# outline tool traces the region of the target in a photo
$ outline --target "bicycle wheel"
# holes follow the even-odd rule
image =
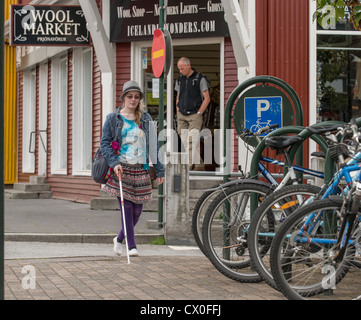
[[[194,208],[192,216],[192,232],[197,245],[204,254],[205,254],[205,252],[202,240],[202,229],[203,221],[205,213],[211,202],[223,189],[219,189],[219,190],[212,191],[208,191],[204,192],[200,198],[198,200]],[[214,186],[218,188],[219,185]]]
[[[259,282],[261,279],[257,272],[250,268],[250,257],[248,252],[246,235],[249,225],[251,217],[251,211],[257,207],[259,202],[263,200],[273,189],[272,187],[255,182],[250,182],[238,185],[228,188],[225,192],[220,194],[213,200],[204,217],[202,232],[202,238],[207,257],[219,272],[232,279],[243,282]]]
[[[290,299],[311,299],[320,300],[327,299],[336,300],[359,298],[361,293],[361,269],[353,267],[352,263],[356,257],[357,246],[355,241],[360,233],[360,219],[357,217],[352,230],[352,235],[343,259],[335,260],[335,247],[339,234],[340,217],[345,213],[341,196],[328,199],[316,201],[301,208],[287,218],[279,229],[274,239],[271,249],[271,269],[275,282],[283,294]]]
[[[275,289],[278,289],[273,279],[270,268],[269,257],[271,244],[280,224],[284,221],[285,218],[297,209],[308,200],[309,201],[320,192],[321,188],[310,185],[290,185],[292,186],[287,186],[278,191],[271,194],[259,205],[253,215],[248,233],[247,243],[249,252],[252,259],[255,269],[264,280]]]

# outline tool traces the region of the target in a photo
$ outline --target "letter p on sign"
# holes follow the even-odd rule
[[[258,100],[257,103],[257,117],[260,118],[262,117],[262,112],[268,111],[270,107],[270,102],[267,100]]]

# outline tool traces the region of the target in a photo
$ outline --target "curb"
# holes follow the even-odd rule
[[[69,243],[113,243],[112,241],[116,234],[55,234],[33,233],[4,233],[4,241],[25,242],[46,242]],[[136,234],[135,239],[137,244],[149,244],[153,241],[164,235],[160,233],[158,234]]]

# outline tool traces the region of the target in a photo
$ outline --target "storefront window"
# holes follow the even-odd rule
[[[334,120],[347,122],[353,117],[361,117],[361,32],[355,31],[351,24],[344,20],[336,25],[335,29],[329,29],[325,30],[318,26],[317,37],[317,108],[318,122],[330,120]]]
[[[152,117],[154,121],[158,121],[159,115],[159,79],[155,78],[154,74],[153,74],[151,57],[152,51],[152,47],[145,48],[145,46],[142,50],[142,58],[143,80],[143,86],[145,94],[145,101],[147,112],[149,112]],[[167,100],[167,82],[165,78],[164,95],[164,102],[165,118],[166,120]]]
[[[35,170],[35,159],[34,155],[35,149],[35,119],[36,97],[36,70],[32,69],[24,72],[24,86],[23,109],[23,146],[22,155],[23,153],[22,162],[23,172],[29,173],[33,173]]]
[[[92,49],[78,49],[74,50],[73,65],[74,70],[73,87],[73,124],[77,124],[73,128],[73,175],[90,175],[92,152]]]
[[[52,174],[67,174],[67,118],[68,114],[67,110],[68,106],[68,83],[67,56],[56,58],[52,61],[52,98],[51,111],[52,117],[51,128],[52,142],[51,140],[52,150],[51,155],[52,159],[51,166]]]

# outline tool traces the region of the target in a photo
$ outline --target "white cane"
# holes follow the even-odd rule
[[[124,233],[126,245],[126,250],[127,254],[128,264],[130,264],[129,250],[128,247],[127,233],[126,228],[125,209],[124,211],[124,201],[122,189],[122,183],[120,177],[119,180],[120,193],[121,203],[122,219],[123,221]]]

